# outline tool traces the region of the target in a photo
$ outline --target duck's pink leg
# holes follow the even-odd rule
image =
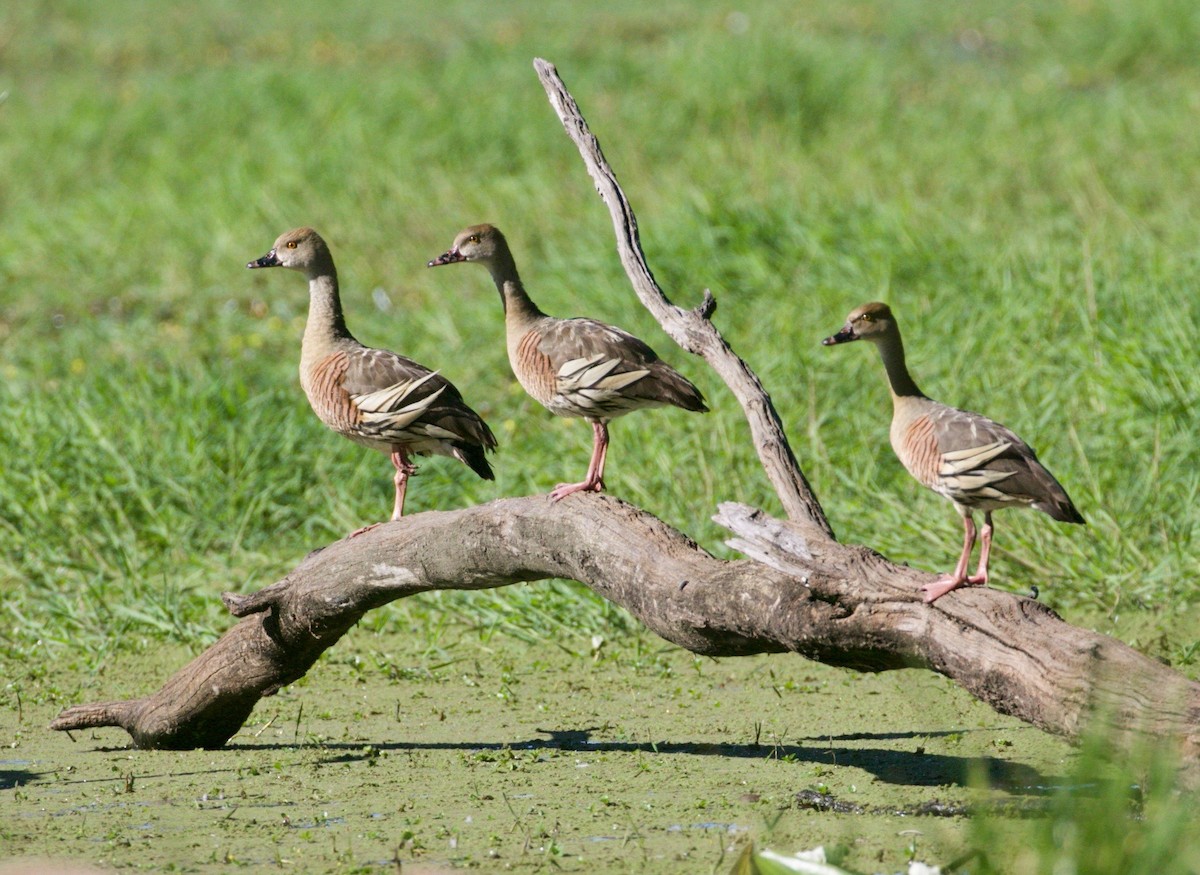
[[[603,420],[593,420],[594,440],[593,452],[585,480],[578,483],[566,484],[558,484],[550,494],[550,498],[554,501],[558,501],[567,496],[576,492],[589,491],[599,492],[604,489],[603,475],[609,441],[607,425]]]
[[[395,487],[395,493],[394,506],[391,520],[397,520],[402,517],[406,493],[407,480],[417,469],[410,461],[406,451],[402,447],[394,446],[390,457],[395,469],[394,481]],[[348,537],[353,538],[363,534],[377,527],[381,523],[375,523],[360,528],[351,533]]]
[[[988,581],[988,569],[993,530],[990,512],[986,512],[984,520],[984,524],[980,532],[981,554],[977,570],[975,575],[967,579],[966,583],[973,585],[986,585]]]
[[[964,533],[964,542],[962,551],[953,573],[940,575],[934,582],[922,586],[922,591],[925,603],[930,603],[967,583],[967,569],[970,558],[970,554],[976,538],[976,529],[972,516],[968,513],[963,515]]]
[[[403,511],[408,477],[417,471],[416,466],[411,463],[405,450],[398,446],[394,446],[391,455],[391,459],[396,471],[394,478],[395,488],[395,496],[394,507],[391,520],[399,520],[403,515]]]

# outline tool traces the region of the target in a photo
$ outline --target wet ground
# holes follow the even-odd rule
[[[146,657],[124,656],[96,677],[68,668],[12,682],[0,705],[0,858],[29,854],[116,868],[202,872],[246,870],[431,872],[451,870],[695,873],[728,871],[745,842],[789,853],[822,844],[849,848],[844,864],[866,872],[901,872],[910,858],[944,864],[967,849],[969,810],[999,810],[1014,828],[1068,772],[1070,750],[1062,741],[991,711],[939,676],[918,670],[861,676],[787,655],[719,660],[694,657],[648,636],[598,648],[585,639],[532,646],[497,636],[485,642],[469,634],[431,654],[410,638],[356,632],[344,639],[304,680],[261,702],[246,727],[221,751],[170,752],[130,750],[126,734],[113,728],[69,736],[44,729],[64,704],[147,694],[191,656],[179,648],[150,651]]]

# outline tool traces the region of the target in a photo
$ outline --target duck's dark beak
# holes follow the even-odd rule
[[[829,346],[859,340],[859,336],[855,333],[853,328],[848,322],[842,329],[835,334],[822,340],[822,345]]]
[[[434,267],[453,263],[462,262],[468,260],[456,249],[451,249],[427,263],[427,267]]]
[[[256,260],[247,263],[247,268],[251,269],[260,268],[282,266],[275,249],[272,250]]]

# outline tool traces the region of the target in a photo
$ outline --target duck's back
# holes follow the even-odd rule
[[[706,410],[702,396],[692,384],[661,360],[645,342],[614,326],[586,318],[564,319],[545,317],[509,335],[509,356],[514,371],[526,392],[558,415],[610,419],[643,407],[671,405],[694,411]]]
[[[415,453],[433,453],[460,458],[483,476],[491,474],[481,450],[495,448],[496,440],[487,425],[463,400],[460,392],[450,381],[421,364],[390,351],[365,347],[354,341],[343,342],[301,370],[301,381],[315,414],[331,429],[361,444],[386,452],[400,444]],[[477,447],[479,452],[467,453],[468,458],[462,454],[465,447]]]
[[[965,508],[991,510],[1014,505],[1032,506],[1061,521],[1084,522],[1062,487],[1038,459],[1034,450],[1010,429],[981,414],[955,408],[921,397],[897,398],[891,433],[892,446],[904,466],[919,482]]]

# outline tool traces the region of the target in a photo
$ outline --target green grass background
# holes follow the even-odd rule
[[[626,287],[604,211],[529,67],[535,54],[557,62],[633,200],[652,267],[669,294],[689,305],[709,286],[719,299],[718,325],[771,389],[804,465],[841,536],[930,569],[949,566],[959,539],[950,507],[909,480],[885,442],[889,409],[878,364],[867,348],[825,350],[817,344],[863,299],[889,299],[902,322],[917,379],[934,398],[983,411],[1021,431],[1066,486],[1092,525],[1080,531],[1028,514],[1000,515],[996,580],[1018,590],[1035,582],[1056,608],[1106,617],[1120,610],[1172,611],[1196,604],[1194,423],[1200,82],[1200,15],[1190,2],[1038,4],[702,3],[501,6],[461,1],[430,10],[331,3],[305,13],[215,1],[146,12],[140,3],[15,4],[2,13],[0,303],[1,580],[14,652],[40,644],[95,654],[161,635],[201,644],[225,623],[214,594],[269,583],[309,549],[387,513],[389,465],[326,432],[308,410],[294,375],[307,295],[299,277],[243,270],[286,227],[311,223],[327,236],[338,260],[350,325],[365,342],[392,347],[445,371],[501,435],[494,486],[445,460],[430,461],[412,491],[412,511],[543,490],[586,466],[588,429],[551,418],[518,390],[505,363],[499,302],[481,270],[424,268],[464,224],[488,219],[507,230],[532,293],[549,312],[608,318],[646,337],[706,389],[714,414],[643,413],[615,425],[610,487],[722,551],[722,532],[707,519],[717,500],[743,500],[775,510],[735,405],[710,373],[669,344]],[[517,623],[528,593],[425,599],[487,622]],[[589,610],[563,606],[569,624],[607,624],[611,613],[593,601]]]
[[[996,581],[1018,590],[1035,583],[1056,608],[1100,622],[1131,610],[1166,619],[1197,604],[1194,422],[1200,83],[1200,12],[1183,0],[1005,4],[843,3],[485,4],[463,0],[431,8],[330,3],[305,12],[215,0],[147,12],[141,3],[13,4],[0,13],[0,124],[0,370],[0,577],[12,656],[41,645],[96,656],[160,635],[201,645],[227,622],[214,595],[273,581],[308,550],[387,513],[388,462],[328,434],[308,411],[294,375],[307,295],[299,277],[243,270],[284,229],[304,222],[324,232],[338,260],[350,325],[365,342],[398,349],[449,374],[502,437],[494,486],[445,460],[430,461],[411,492],[413,512],[543,490],[585,468],[589,435],[582,424],[552,419],[518,390],[505,362],[499,302],[481,270],[424,268],[464,224],[492,220],[507,231],[533,296],[550,312],[607,318],[641,334],[704,387],[716,410],[703,418],[672,411],[636,415],[615,425],[610,487],[721,551],[723,534],[708,518],[718,500],[743,500],[776,511],[732,399],[700,363],[675,350],[635,301],[616,258],[608,218],[529,67],[535,54],[557,62],[633,200],[649,259],[664,288],[684,305],[713,288],[719,327],[765,380],[839,535],[932,570],[950,566],[960,534],[953,511],[910,480],[887,448],[888,404],[879,366],[869,349],[818,346],[857,302],[884,297],[899,313],[916,377],[933,397],[986,412],[1023,433],[1066,486],[1092,525],[1081,531],[1029,514],[1000,515]],[[539,633],[546,618],[525,619],[530,601],[582,632],[618,619],[576,588],[434,597],[396,611],[442,611]],[[1185,635],[1163,653],[1187,661],[1198,639]]]
[[[327,237],[338,263],[349,324],[362,341],[399,350],[448,374],[501,437],[494,485],[444,458],[426,462],[409,495],[410,513],[544,490],[585,470],[590,433],[583,424],[553,419],[518,390],[505,362],[500,303],[482,270],[424,267],[466,223],[493,221],[506,230],[531,293],[548,312],[612,320],[642,336],[704,388],[714,411],[705,417],[661,410],[616,423],[608,486],[728,556],[711,515],[718,501],[742,500],[778,513],[735,404],[710,372],[670,344],[636,302],[617,260],[608,217],[530,68],[534,55],[556,62],[634,203],[650,264],[669,295],[688,306],[713,289],[719,327],[769,386],[801,460],[840,536],[933,571],[951,565],[960,525],[947,503],[913,483],[887,447],[888,396],[872,350],[819,347],[855,304],[881,297],[899,313],[916,379],[933,398],[985,412],[1022,433],[1067,488],[1091,525],[1062,527],[1035,513],[998,516],[996,584],[1024,592],[1032,584],[1070,620],[1100,626],[1197,676],[1196,352],[1200,167],[1200,7],[1186,0],[1035,2],[693,2],[353,4],[204,3],[10,2],[0,12],[0,669],[9,691],[59,668],[93,669],[165,640],[200,649],[230,623],[217,594],[271,583],[311,550],[389,512],[389,464],[325,430],[308,409],[295,377],[307,296],[297,275],[244,270],[285,228],[310,223]],[[622,613],[571,584],[407,599],[366,619],[367,632],[422,630],[433,641],[447,622],[577,644],[632,628]]]
[[[299,277],[243,270],[283,229],[306,222],[326,234],[338,259],[350,325],[364,342],[396,348],[449,374],[502,438],[494,485],[445,460],[429,461],[411,493],[412,512],[543,490],[585,468],[589,434],[582,424],[553,419],[518,390],[505,362],[499,303],[482,270],[423,267],[467,223],[490,220],[507,230],[531,292],[547,311],[610,319],[644,336],[704,387],[716,410],[704,418],[673,411],[635,415],[616,424],[609,486],[723,552],[722,533],[708,518],[718,500],[742,500],[777,511],[732,400],[705,367],[673,348],[633,298],[615,255],[608,219],[529,66],[535,54],[557,62],[635,203],[649,260],[669,295],[689,305],[709,286],[720,301],[716,322],[769,386],[803,463],[840,535],[931,570],[948,567],[958,547],[958,518],[905,474],[887,447],[888,400],[871,350],[818,346],[857,302],[883,297],[899,312],[916,377],[933,397],[988,413],[1023,433],[1068,489],[1092,525],[1069,529],[1032,513],[1000,515],[996,581],[1019,591],[1035,583],[1054,607],[1094,622],[1143,611],[1166,623],[1197,605],[1194,425],[1200,84],[1200,12],[1182,0],[1004,4],[843,3],[485,4],[463,0],[428,9],[331,3],[306,12],[214,0],[147,12],[141,3],[13,4],[0,13],[0,168],[0,461],[0,575],[9,657],[43,646],[90,659],[161,636],[202,645],[227,622],[214,595],[271,582],[308,550],[387,513],[388,462],[328,434],[309,412],[294,375],[307,295]],[[550,621],[584,632],[620,619],[576,587],[432,597],[394,611],[455,615],[539,634]],[[1163,654],[1187,664],[1198,639],[1182,635]]]

